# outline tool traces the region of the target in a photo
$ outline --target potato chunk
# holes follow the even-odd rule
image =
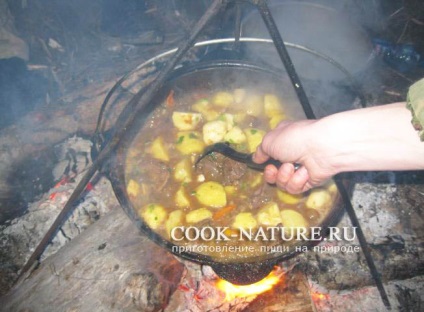
[[[247,118],[247,114],[244,112],[238,112],[234,114],[234,119],[235,123],[241,123]]]
[[[269,121],[269,125],[270,129],[274,129],[280,122],[286,119],[286,116],[283,114],[276,114],[271,117]]]
[[[252,128],[248,128],[244,130],[247,140],[249,151],[251,153],[255,152],[257,147],[262,141],[263,138],[265,134],[265,131],[258,129]]]
[[[196,112],[201,113],[202,116],[205,120],[210,121],[217,119],[219,117],[219,113],[215,110],[213,108],[210,102],[206,99],[201,99],[196,102],[196,103],[192,105],[192,109]]]
[[[173,175],[175,180],[181,182],[191,182],[192,180],[192,167],[191,162],[188,158],[184,158],[184,159],[180,161],[175,165],[174,169],[174,173]]]
[[[211,207],[217,208],[221,208],[227,204],[226,193],[224,188],[221,184],[217,182],[209,181],[210,182],[205,182],[198,186],[195,191],[195,195],[199,202],[204,205]]]
[[[170,213],[168,218],[166,222],[165,223],[166,230],[169,236],[172,230],[172,229],[178,226],[181,226],[182,222],[183,212],[182,210],[175,210]]]
[[[265,94],[264,99],[264,111],[266,116],[270,118],[276,115],[280,114],[284,114],[284,112],[281,104],[279,99],[276,95],[272,94]]]
[[[185,190],[184,187],[181,186],[178,190],[175,195],[175,202],[176,206],[181,208],[185,208],[190,206],[190,202]]]
[[[127,185],[127,192],[128,196],[132,197],[136,197],[139,194],[140,190],[140,185],[135,180],[131,179],[130,179]]]
[[[235,220],[232,225],[233,228],[240,229],[252,229],[257,227],[257,222],[252,213],[248,212],[243,212],[236,215]]]
[[[153,157],[159,160],[161,160],[167,162],[170,160],[169,153],[167,148],[164,143],[163,138],[159,135],[152,143],[149,150]]]
[[[246,94],[247,93],[245,89],[241,88],[236,88],[238,89],[234,89],[233,94],[234,101],[236,104],[240,104],[245,100]]]
[[[237,187],[233,185],[227,185],[229,186],[225,186],[224,189],[227,195],[227,196],[231,196],[235,194],[236,194],[237,191]]]
[[[200,208],[189,212],[186,216],[186,222],[191,223],[197,223],[206,219],[208,219],[212,218],[213,213],[206,208]]]
[[[231,130],[235,125],[235,118],[234,114],[224,113],[219,116],[218,119],[219,120],[226,122],[227,126],[227,130]]]
[[[277,191],[277,195],[280,200],[284,203],[286,204],[293,205],[299,203],[304,197],[304,195],[300,194],[291,194],[289,193],[278,189]]]
[[[155,229],[157,229],[164,221],[166,219],[167,213],[164,207],[158,204],[152,203],[143,207],[139,210],[139,214],[150,228]]]
[[[203,150],[205,145],[198,132],[180,132],[177,134],[177,138],[176,147],[179,152],[184,155],[189,155],[193,153],[195,153],[200,154]]]
[[[272,226],[277,226],[278,224],[282,224],[282,220],[280,210],[277,203],[273,202],[270,202],[261,208],[257,215],[258,222],[263,225]]]
[[[231,93],[222,91],[223,92],[217,92],[214,96],[212,100],[213,103],[218,106],[223,107],[227,107],[233,103],[234,102],[234,98],[232,94]]]
[[[326,189],[320,188],[315,188],[317,189],[313,189],[307,199],[305,204],[307,208],[315,209],[321,212],[324,212],[325,208],[331,205],[331,200],[332,198],[330,194]]]
[[[224,139],[224,141],[236,144],[240,144],[246,142],[247,139],[245,134],[242,129],[241,129],[237,126],[235,126],[225,134]]]
[[[219,120],[215,120],[213,121],[207,122],[203,127],[203,141],[208,145],[223,141],[225,136],[227,132],[227,124],[225,121]]]
[[[197,128],[202,119],[202,115],[200,113],[180,112],[173,112],[172,116],[172,120],[175,127],[182,131],[193,130]]]
[[[249,95],[245,101],[245,109],[247,114],[251,116],[257,117],[261,115],[263,110],[263,98],[258,95]]]
[[[211,108],[211,105],[208,99],[204,98],[196,101],[191,107],[194,111],[198,112],[203,114],[205,112]]]
[[[293,210],[284,210],[282,211],[281,212],[281,216],[282,222],[284,227],[288,229],[295,228],[306,228],[308,227],[308,223],[304,217],[298,212]]]
[[[337,186],[333,180],[331,180],[325,184],[324,187],[326,187],[330,194],[334,195],[335,194],[339,191],[338,190]]]

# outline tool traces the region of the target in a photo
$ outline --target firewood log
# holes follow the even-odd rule
[[[158,311],[166,305],[171,295],[175,290],[183,274],[184,266],[166,250],[156,245],[138,231],[134,224],[129,220],[121,210],[111,212],[90,227],[51,257],[47,258],[28,278],[19,285],[15,286],[9,293],[0,299],[0,305],[3,311],[118,311]]]

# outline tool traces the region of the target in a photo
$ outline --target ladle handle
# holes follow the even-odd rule
[[[252,158],[253,156],[253,154],[251,154],[249,158],[249,161],[245,163],[248,167],[256,170],[263,171],[267,165],[273,165],[278,169],[282,164],[280,161],[272,158],[270,158],[266,161],[264,163],[260,163],[260,164],[254,162]],[[296,163],[294,165],[296,171],[300,166],[300,165]]]
[[[263,171],[267,165],[272,164],[278,169],[282,164],[281,162],[275,159],[270,158],[265,162],[259,164],[253,161],[253,153],[249,154],[240,152],[232,148],[228,142],[220,142],[214,144],[207,147],[202,155],[197,159],[195,164],[197,165],[201,159],[213,152],[219,153],[233,160],[246,164],[250,168],[256,170]],[[301,166],[295,163],[294,165],[296,170]]]

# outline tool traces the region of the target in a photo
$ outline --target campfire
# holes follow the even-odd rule
[[[272,309],[272,307],[278,311],[290,311],[297,309],[300,311],[314,311],[309,287],[304,275],[300,272],[296,270],[289,270],[280,266],[276,266],[268,276],[258,282],[248,285],[236,285],[217,277],[210,267],[204,266],[199,268],[188,263],[187,268],[187,272],[179,286],[166,311],[182,311],[186,310],[197,311],[254,311]]]
[[[61,90],[60,96],[53,98],[46,94],[46,103],[0,131],[0,196],[0,305],[7,311],[188,311],[197,312],[272,311],[291,312],[386,311],[389,307],[403,311],[419,311],[423,302],[422,217],[420,208],[424,202],[423,178],[421,172],[352,174],[320,189],[326,196],[343,203],[323,226],[314,242],[296,245],[294,251],[277,244],[264,244],[265,232],[256,231],[256,236],[236,224],[267,222],[284,234],[279,206],[275,217],[267,186],[259,187],[260,174],[253,175],[249,183],[238,182],[249,168],[227,161],[223,155],[214,158],[215,162],[195,161],[201,153],[196,150],[188,156],[185,151],[204,143],[190,127],[198,115],[212,124],[225,124],[224,138],[231,133],[228,143],[247,131],[229,131],[245,123],[253,140],[258,141],[258,129],[249,129],[261,118],[243,105],[242,110],[250,112],[247,117],[223,109],[229,96],[235,105],[247,93],[241,87],[214,94],[203,91],[196,94],[193,106],[187,100],[186,109],[196,106],[197,111],[178,115],[178,141],[163,136],[138,144],[149,147],[146,159],[135,148],[129,152],[136,163],[132,183],[124,184],[126,172],[114,170],[124,168],[126,160],[119,153],[133,125],[146,119],[144,113],[156,97],[155,92],[168,84],[168,75],[183,74],[187,63],[200,75],[210,59],[225,58],[223,85],[232,77],[226,68],[241,52],[253,65],[246,77],[275,65],[288,74],[287,82],[302,111],[300,118],[312,118],[347,109],[358,108],[368,99],[370,105],[404,100],[407,86],[422,72],[406,72],[378,65],[358,73],[368,84],[363,88],[375,97],[369,100],[354,81],[361,65],[344,68],[343,59],[334,60],[338,53],[332,55],[282,39],[270,13],[281,13],[279,9],[270,10],[265,0],[252,1],[252,9],[244,9],[244,1],[216,1],[200,1],[190,9],[174,2],[170,10],[158,2],[145,1],[144,20],[164,19],[159,24],[169,31],[165,37],[159,29],[137,29],[138,37],[115,37],[115,28],[110,25],[96,25],[110,37],[87,38],[91,45],[96,42],[92,55],[101,50],[112,59],[126,60],[117,71],[113,66],[94,83],[94,74],[86,75],[93,59],[80,68],[79,76],[71,71],[79,47],[69,47],[78,36],[59,38],[29,37],[29,41],[47,54],[46,65],[30,64],[29,70],[45,72]],[[264,247],[259,256],[254,249],[248,253],[233,253],[228,244],[220,255],[221,242],[212,242],[214,225],[218,225],[219,238],[239,234],[259,240],[254,247]],[[177,232],[177,241],[185,233],[195,236],[200,233],[208,244],[200,247],[214,249],[209,253],[191,252],[196,244],[175,245],[167,235],[171,228],[193,228],[199,224],[198,232]],[[181,100],[181,84],[163,93],[165,107],[157,116],[168,116],[162,124],[153,117],[147,124],[155,134],[173,119],[168,114]],[[291,228],[302,229],[303,220],[315,220],[320,212],[301,206],[302,216],[293,209],[299,197],[275,193],[275,202],[286,195],[284,211],[296,221]],[[335,81],[317,81],[308,60],[298,62],[296,53],[307,54],[322,65],[337,71]],[[221,196],[211,196],[202,185],[207,177],[231,171],[232,177],[222,175]],[[284,117],[281,110],[268,102],[263,124],[275,126]],[[183,154],[180,176],[171,175],[174,169],[163,165],[173,152]],[[165,210],[173,204],[146,204],[142,201],[153,193],[158,200],[173,200],[175,192],[181,196],[174,210]],[[257,36],[255,18],[264,23],[267,38],[245,37],[243,33]],[[238,203],[222,201],[215,207],[215,200],[236,195],[237,187],[245,192]],[[412,31],[409,23],[423,27],[417,16],[412,18],[401,31],[401,37]],[[148,167],[153,169],[146,184],[136,174]],[[131,208],[127,200],[136,198],[145,209],[141,212]],[[23,184],[35,194],[29,200],[19,195]],[[371,50],[359,63],[365,67],[376,54]],[[404,7],[389,12],[390,18],[403,17]],[[185,173],[187,160],[196,164],[193,175]],[[244,268],[224,275],[217,268],[237,268],[237,264]],[[183,203],[187,198],[203,204],[195,209]],[[178,181],[179,190],[164,187],[172,178]],[[71,92],[64,87],[73,77],[79,77]],[[299,230],[303,241],[314,240],[316,236]],[[10,5],[20,21],[25,9]],[[229,38],[219,37],[221,27],[232,31]],[[291,14],[296,15],[304,8],[291,3]],[[274,103],[277,96],[266,91],[262,96]],[[216,100],[219,111],[202,105]],[[97,2],[109,2],[95,0],[89,10],[95,16]],[[187,193],[187,185],[193,182],[201,184]],[[244,286],[230,282],[257,280]],[[58,73],[59,66],[68,66],[68,72]],[[216,128],[212,128],[206,139],[214,138]],[[245,204],[250,197],[256,197],[251,207]],[[341,93],[343,99],[326,100]],[[253,247],[241,242],[236,248]],[[146,216],[149,206],[156,213]],[[359,39],[353,45],[364,47]],[[40,180],[50,182],[42,186]],[[171,149],[167,155],[164,146]]]
[[[268,276],[261,280],[255,283],[248,285],[236,285],[232,284],[226,280],[220,279],[216,282],[216,287],[225,294],[225,301],[230,302],[237,298],[244,298],[259,295],[265,292],[269,291],[275,286],[280,283],[284,283],[284,275],[282,271],[275,268]]]

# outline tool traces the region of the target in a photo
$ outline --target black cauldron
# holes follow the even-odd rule
[[[230,88],[255,87],[274,93],[283,99],[287,99],[296,104],[293,113],[297,119],[304,119],[305,117],[288,78],[278,72],[248,63],[237,61],[216,61],[207,63],[202,63],[192,67],[181,67],[175,70],[169,79],[158,92],[152,103],[137,119],[132,128],[128,129],[108,167],[108,176],[112,184],[115,193],[123,209],[136,226],[152,240],[161,246],[181,257],[202,264],[210,265],[219,276],[235,284],[250,284],[258,281],[268,275],[274,265],[297,255],[300,251],[293,248],[288,252],[253,256],[249,258],[229,262],[218,257],[213,257],[204,254],[184,251],[180,253],[172,242],[164,238],[147,226],[134,209],[126,191],[125,170],[126,153],[134,138],[141,130],[146,120],[155,107],[164,101],[170,90],[183,90],[190,92],[206,87],[212,90],[222,90]],[[320,236],[325,237],[328,227],[335,226],[339,221],[343,211],[343,203],[339,196],[335,203],[318,227],[322,228]],[[319,243],[316,239],[302,242],[301,246],[311,247]]]

